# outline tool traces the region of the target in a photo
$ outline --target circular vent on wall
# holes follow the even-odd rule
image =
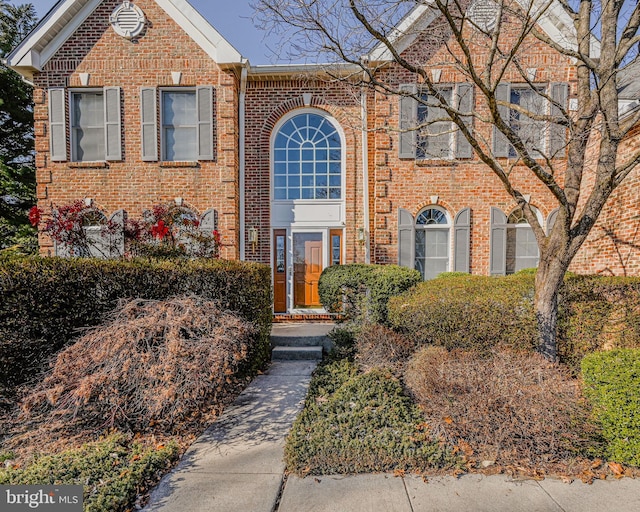
[[[474,25],[484,32],[489,33],[496,27],[499,10],[498,5],[491,0],[475,0],[469,8],[467,15]]]
[[[141,9],[130,2],[126,1],[117,6],[111,14],[109,20],[114,31],[119,35],[128,39],[131,39],[137,36],[143,31],[146,19]]]

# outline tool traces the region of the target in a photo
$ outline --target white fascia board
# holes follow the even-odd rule
[[[156,0],[156,2],[214,61],[219,64],[243,64],[244,60],[241,54],[186,0]]]
[[[388,39],[400,54],[407,49],[415,40],[421,31],[425,29],[430,24],[438,17],[440,13],[429,5],[419,4],[403,18],[389,36]],[[388,61],[392,60],[392,56],[387,46],[381,42],[365,57],[372,62]],[[430,4],[433,2],[426,2]]]
[[[81,13],[86,13],[85,18],[78,21],[79,15],[74,16],[70,22],[62,25],[66,27],[73,26],[73,32],[100,3],[100,0],[66,0],[56,4],[36,27],[7,57],[8,66],[22,74],[26,72],[41,71],[48,60],[59,48],[66,39],[60,40],[60,26],[68,11],[79,4],[87,4],[81,9]],[[43,48],[39,48],[44,40],[52,40]]]

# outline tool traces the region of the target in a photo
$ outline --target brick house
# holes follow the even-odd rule
[[[34,85],[37,182],[37,195],[40,206],[86,200],[107,218],[125,213],[136,218],[156,203],[172,203],[199,217],[206,228],[217,228],[222,235],[222,257],[267,263],[273,267],[274,312],[312,311],[319,307],[316,283],[323,267],[350,262],[397,263],[418,268],[428,279],[445,270],[498,275],[537,265],[538,250],[532,231],[499,181],[474,154],[466,140],[448,123],[436,122],[437,131],[426,133],[407,130],[408,120],[426,120],[438,113],[405,97],[360,89],[326,78],[326,67],[307,65],[253,66],[184,0],[60,0],[6,62]],[[400,22],[397,44],[403,54],[423,53],[441,93],[462,109],[481,111],[486,108],[456,68],[453,57],[419,35],[437,29],[438,21],[424,5],[419,5]],[[575,92],[575,64],[531,37],[526,62],[528,78],[555,99],[570,105]],[[633,244],[638,226],[634,174],[612,199],[601,225],[606,227],[616,218],[614,238],[628,238],[623,268],[638,274],[640,258]],[[600,226],[576,260],[575,270],[620,273],[619,254],[598,238]],[[553,222],[555,205],[548,191],[522,167],[512,171],[546,228]],[[374,48],[368,57],[389,84],[402,90],[417,90],[419,83],[388,61],[383,48]],[[514,71],[500,86],[500,95],[514,103],[529,101],[522,76]],[[511,150],[489,124],[477,122],[475,128],[499,156],[509,159]],[[560,37],[571,23],[558,6],[540,26],[550,37]],[[562,142],[563,135],[523,121],[537,144],[548,147]],[[51,241],[41,236],[41,253],[56,252]],[[625,100],[630,106],[640,93],[634,88]],[[620,209],[625,210],[624,225],[618,223]],[[358,68],[343,67],[337,72],[352,73]],[[478,59],[488,49],[478,46]]]

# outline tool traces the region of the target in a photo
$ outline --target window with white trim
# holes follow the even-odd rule
[[[537,241],[533,230],[526,219],[521,209],[516,209],[507,217],[506,269],[506,274],[512,274],[520,270],[538,267],[539,251]]]
[[[87,161],[99,161],[105,159],[105,138],[104,115],[104,97],[103,90],[97,91],[72,91],[70,104],[71,118],[71,139],[72,161],[78,162]]]
[[[510,127],[519,135],[526,147],[532,151],[532,156],[537,157],[546,152],[546,142],[547,124],[545,121],[537,120],[520,111],[514,109],[510,109]],[[544,96],[544,88],[518,87],[512,86],[510,90],[510,103],[518,106],[527,112],[531,113],[533,117],[547,114],[548,103]],[[515,157],[516,153],[514,148],[510,146],[509,157]]]
[[[425,280],[436,278],[440,273],[449,271],[449,252],[451,227],[446,214],[442,209],[432,206],[420,212],[417,216],[415,222],[415,268],[420,271]]]
[[[196,90],[161,90],[161,137],[162,161],[194,161],[198,159],[197,134],[198,121],[196,103]]]
[[[404,84],[399,86],[399,157],[419,160],[460,158],[467,159],[474,157],[472,147],[464,135],[453,122],[450,116],[441,106],[441,102],[424,89],[420,90],[416,84]],[[438,85],[437,89],[443,100],[457,110],[468,130],[473,131],[473,110],[474,106],[473,85],[468,82],[446,85]]]
[[[214,89],[210,86],[199,86],[195,87],[169,87],[158,90],[154,87],[141,87],[140,94],[141,151],[143,161],[191,162],[207,160],[214,160],[214,139],[215,135],[214,124]]]
[[[80,162],[118,161],[122,159],[121,108],[121,96],[119,87],[77,88],[76,89],[54,88],[48,89],[49,109],[49,130],[50,156],[52,161],[67,161],[69,148],[72,162]]]
[[[448,159],[452,157],[452,153],[454,138],[453,122],[444,109],[440,107],[440,103],[433,97],[423,92],[417,106],[417,119],[419,128],[416,145],[416,159]],[[452,86],[438,88],[438,92],[449,105],[452,99]]]
[[[273,196],[275,200],[296,200],[301,199],[314,200],[338,200],[342,198],[342,141],[337,129],[328,118],[318,113],[306,112],[291,117],[280,127],[274,141],[273,154],[274,175]]]

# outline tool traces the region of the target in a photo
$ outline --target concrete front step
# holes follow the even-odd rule
[[[280,360],[278,361],[291,360],[322,360],[323,351],[322,346],[277,346],[272,349],[272,361]]]

